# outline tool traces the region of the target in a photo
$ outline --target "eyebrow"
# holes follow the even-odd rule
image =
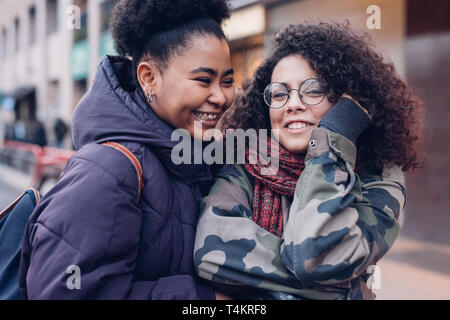
[[[217,72],[211,68],[207,67],[198,67],[190,72],[191,74],[198,73],[202,73],[204,72],[212,75],[213,76],[217,76]],[[223,76],[228,76],[226,75],[234,74],[234,70],[233,69],[229,69],[223,73]]]
[[[223,73],[223,76],[234,75],[234,70],[232,69],[230,69],[226,71]]]
[[[300,87],[308,80],[312,79],[317,80],[319,79],[316,78],[307,78],[305,79],[301,82]],[[284,85],[288,88],[291,88],[292,89],[290,85],[288,83],[276,81],[276,82]]]

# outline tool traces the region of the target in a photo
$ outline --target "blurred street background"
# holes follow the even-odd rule
[[[273,33],[289,23],[324,21],[341,22],[348,20],[354,29],[370,34],[376,46],[386,59],[393,62],[400,76],[408,82],[426,103],[426,141],[423,151],[425,162],[422,171],[407,174],[407,202],[403,229],[400,237],[391,250],[379,263],[375,288],[377,299],[450,299],[450,181],[449,166],[450,126],[447,120],[450,109],[450,1],[443,0],[232,0],[232,17],[224,26],[230,43],[237,90],[245,78],[250,77],[270,47]],[[38,187],[43,194],[52,187],[65,163],[73,151],[70,126],[73,112],[79,100],[90,87],[98,64],[107,54],[114,55],[115,51],[108,25],[116,0],[0,0],[0,211],[15,199],[28,185]]]

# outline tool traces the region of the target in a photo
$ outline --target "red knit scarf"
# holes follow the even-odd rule
[[[278,150],[279,158],[279,167],[278,172],[274,175],[263,175],[260,171],[264,168],[269,168],[271,165],[262,163],[260,157],[256,157],[256,150],[246,150],[246,159],[245,168],[255,179],[252,218],[259,226],[280,237],[282,236],[283,228],[283,213],[281,203],[281,196],[284,195],[292,198],[294,194],[295,188],[300,175],[305,166],[304,155],[296,154],[290,152],[280,144],[267,138],[267,155],[271,155]],[[257,163],[253,164],[248,163],[250,154],[257,159]]]

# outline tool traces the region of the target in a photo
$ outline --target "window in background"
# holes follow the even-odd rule
[[[28,14],[29,22],[28,39],[28,43],[29,47],[32,47],[36,42],[36,10],[35,6],[33,6],[29,9]]]
[[[20,21],[18,17],[16,17],[14,21],[14,51],[15,53],[19,52],[20,48]]]
[[[71,51],[71,71],[73,80],[78,80],[83,79],[88,77],[89,72],[90,46],[89,42],[87,38],[88,17],[87,6],[87,0],[76,0],[72,3],[79,8],[81,16],[80,23],[80,28],[74,30],[73,37],[73,45]]]
[[[254,72],[261,62],[262,62],[264,38],[263,34],[257,35],[233,41],[230,42],[231,52],[231,60],[235,74],[235,85],[238,93],[240,92],[242,84],[245,79],[252,77]]]
[[[47,35],[50,35],[58,31],[58,5],[57,0],[47,0]]]
[[[101,27],[100,31],[103,32],[109,29],[109,24],[112,17],[112,11],[114,7],[119,1],[120,0],[106,0],[101,3]]]
[[[6,27],[3,27],[2,30],[0,37],[1,37],[0,57],[3,59],[6,59],[7,55],[7,48],[8,42],[7,35],[7,31]]]
[[[59,80],[55,79],[50,81],[49,81],[47,85],[47,96],[46,107],[56,112],[60,107],[60,98],[61,100],[60,93],[60,84]],[[51,112],[52,115],[55,112]]]
[[[120,1],[116,0],[107,0],[102,2],[100,13],[101,11],[100,32],[101,32],[99,48],[99,61],[106,55],[116,55],[117,53],[114,48],[114,45],[112,35],[109,29],[109,26],[112,15],[112,12],[115,5]]]
[[[74,43],[76,43],[87,38],[87,21],[88,17],[87,8],[87,0],[76,0],[75,2],[74,0],[74,5],[79,6],[81,15],[80,20],[80,28],[74,30]]]
[[[87,80],[86,78],[82,78],[84,79],[77,80],[73,82],[74,86],[74,95],[73,106],[75,107],[86,92],[87,90]]]

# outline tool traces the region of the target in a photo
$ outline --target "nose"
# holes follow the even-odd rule
[[[302,102],[299,95],[299,92],[295,90],[293,90],[289,92],[289,98],[287,104],[287,112],[292,112],[296,111],[305,110],[307,109],[305,105]]]
[[[226,101],[226,97],[223,90],[220,86],[214,86],[213,88],[212,86],[212,91],[209,97],[208,98],[208,102],[215,105],[219,107],[223,107],[225,105]]]

